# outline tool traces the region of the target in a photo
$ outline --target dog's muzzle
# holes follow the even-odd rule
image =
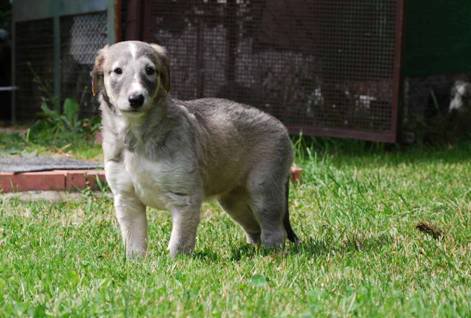
[[[133,94],[128,97],[129,104],[132,109],[137,109],[141,107],[144,103],[145,97],[144,99],[144,95],[140,94]]]

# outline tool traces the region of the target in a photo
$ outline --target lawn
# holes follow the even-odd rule
[[[28,129],[23,129],[19,132],[13,133],[4,133],[0,132],[0,156],[5,155],[61,155],[73,157],[78,159],[95,160],[101,161],[102,155],[101,146],[94,143],[94,134],[76,134],[69,132],[57,131],[53,131],[49,128],[36,124]]]
[[[2,199],[0,203],[0,316],[141,317],[185,317],[319,317],[330,316],[391,317],[471,317],[471,143],[467,142],[454,146],[385,151],[382,147],[369,147],[357,142],[318,142],[301,151],[305,147],[298,145],[297,164],[304,169],[302,182],[291,187],[290,203],[293,226],[303,242],[299,247],[288,244],[283,251],[268,252],[246,245],[242,231],[213,202],[204,206],[195,255],[170,259],[166,249],[171,227],[170,216],[165,212],[150,210],[148,214],[150,228],[149,253],[146,259],[139,261],[125,261],[111,199],[105,195],[84,191],[79,199],[66,202],[24,202],[18,199]],[[425,223],[422,232],[416,228],[419,223]]]

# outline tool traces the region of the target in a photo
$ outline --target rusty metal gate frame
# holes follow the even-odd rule
[[[391,117],[389,129],[380,132],[360,130],[353,128],[334,128],[307,126],[302,124],[287,124],[290,133],[297,134],[301,132],[305,135],[359,139],[379,142],[394,143],[398,141],[399,125],[399,121],[402,98],[401,97],[402,76],[401,72],[402,68],[403,35],[404,31],[404,6],[405,0],[396,0],[395,34],[394,45],[393,68],[392,78],[388,79],[392,85]],[[151,10],[152,0],[130,0],[128,3],[126,40],[142,40],[149,36],[151,32],[147,27],[152,21]]]
[[[393,87],[392,114],[390,131],[378,133],[362,131],[350,129],[311,127],[288,125],[289,133],[299,133],[301,130],[305,135],[328,137],[349,138],[388,143],[394,143],[398,142],[399,126],[399,120],[401,107],[402,85],[403,80],[402,73],[403,40],[404,32],[404,19],[405,9],[404,4],[405,0],[397,0],[395,28],[396,32],[395,41],[395,50],[393,75],[392,79]]]

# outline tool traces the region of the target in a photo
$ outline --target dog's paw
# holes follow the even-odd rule
[[[175,258],[180,255],[191,255],[193,252],[194,248],[194,244],[169,244],[169,245],[168,249],[172,258]]]
[[[144,250],[135,250],[127,249],[125,253],[127,261],[128,260],[137,260],[142,259],[146,257],[146,251]]]
[[[276,249],[281,248],[285,245],[284,244],[286,238],[286,234],[285,231],[279,230],[281,231],[262,232],[261,237],[261,243],[262,247],[270,249]]]
[[[254,245],[258,245],[262,242],[261,241],[260,233],[250,233],[246,232],[246,242],[249,244]]]

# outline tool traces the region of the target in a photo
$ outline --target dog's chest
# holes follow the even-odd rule
[[[185,174],[185,168],[177,161],[173,162],[169,160],[150,160],[145,157],[130,153],[125,156],[125,165],[133,184],[136,194],[145,205],[161,209],[168,208],[173,198],[175,193],[182,193],[186,194],[188,191],[187,181],[182,180],[182,176],[186,175],[187,178],[191,176]]]

